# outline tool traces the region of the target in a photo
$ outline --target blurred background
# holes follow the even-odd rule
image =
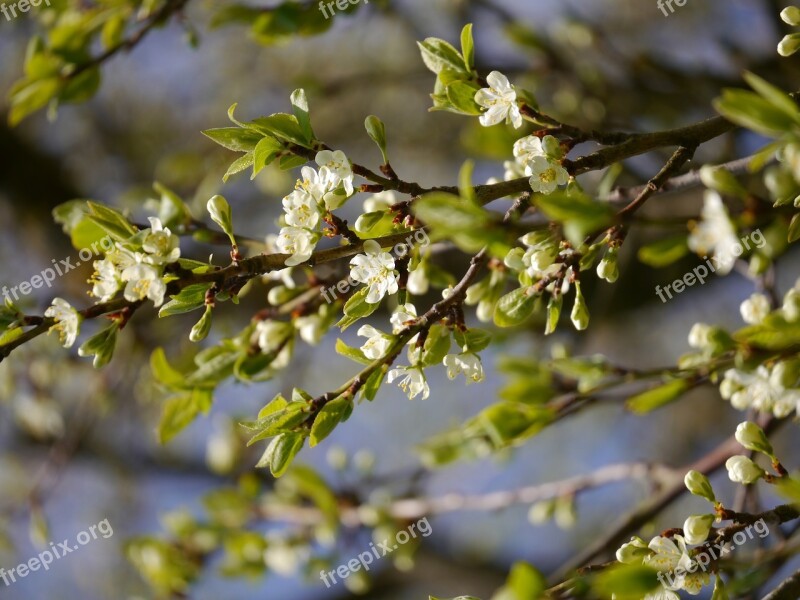
[[[287,110],[292,89],[306,88],[318,137],[360,163],[376,168],[380,160],[361,126],[366,115],[377,114],[386,124],[394,167],[402,178],[426,185],[452,184],[465,157],[477,159],[476,180],[502,176],[513,132],[483,130],[474,119],[428,111],[434,78],[423,66],[415,42],[431,35],[455,41],[464,23],[474,22],[479,71],[497,69],[536,94],[543,109],[566,121],[604,129],[650,130],[685,124],[712,115],[711,102],[725,86],[737,86],[746,68],[787,89],[799,88],[798,61],[779,59],[774,47],[785,30],[777,15],[786,3],[772,0],[691,1],[666,18],[653,0],[394,0],[360,5],[352,14],[337,15],[332,29],[321,35],[264,46],[235,24],[211,30],[208,21],[223,2],[198,0],[189,4],[183,21],[154,31],[134,52],[116,57],[104,68],[101,92],[87,104],[61,107],[54,121],[39,113],[12,130],[0,118],[0,285],[18,285],[61,258],[77,255],[49,213],[61,202],[83,197],[133,209],[139,216],[156,180],[179,192],[202,219],[207,198],[222,192],[232,204],[237,233],[259,239],[276,232],[281,198],[293,187],[294,173],[269,168],[251,182],[246,175],[221,184],[231,156],[199,132],[227,124],[226,110],[236,101],[240,119]],[[126,329],[112,365],[101,371],[44,337],[22,348],[0,366],[0,566],[9,568],[39,553],[36,540],[63,540],[107,517],[115,533],[0,591],[0,599],[147,598],[152,594],[124,557],[123,546],[129,536],[160,532],[164,515],[181,508],[201,514],[204,494],[251,470],[259,455],[245,450],[233,432],[235,419],[253,417],[270,398],[297,385],[319,394],[354,371],[354,364],[334,353],[335,334],[316,347],[300,344],[293,364],[274,381],[255,385],[226,385],[217,393],[211,416],[200,419],[169,445],[160,446],[154,433],[163,400],[153,389],[147,360],[153,348],[164,345],[170,357],[189,354],[192,316],[159,321],[151,307],[140,311]],[[619,402],[602,403],[554,427],[508,455],[422,472],[414,448],[435,433],[464,421],[494,400],[506,377],[495,367],[500,356],[486,352],[487,382],[467,388],[449,383],[441,370],[430,376],[431,399],[409,402],[396,388],[387,385],[374,403],[365,404],[320,447],[302,452],[298,461],[315,466],[340,490],[359,490],[358,477],[332,468],[331,448],[343,449],[362,469],[374,454],[373,478],[432,496],[453,492],[477,494],[559,479],[616,462],[652,460],[680,467],[722,441],[742,418],[710,387],[701,388],[671,408],[642,418],[624,412]],[[512,561],[526,559],[547,573],[554,570],[628,508],[649,495],[644,484],[626,483],[586,493],[577,502],[577,518],[533,525],[525,505],[490,514],[459,512],[435,518],[411,571],[396,570],[388,559],[376,568],[370,599],[399,600],[466,594],[487,598],[502,583]],[[565,344],[576,354],[604,353],[615,363],[640,368],[667,366],[687,350],[686,335],[695,321],[739,326],[738,304],[752,292],[754,283],[737,273],[717,278],[662,305],[653,291],[697,264],[694,256],[658,272],[639,264],[630,248],[654,235],[644,226],[626,244],[618,284],[590,290],[593,325],[583,336],[564,333],[545,343],[539,323],[504,340],[497,350],[504,355],[547,358],[552,344]],[[250,581],[221,577],[213,562],[188,595],[199,600],[261,598],[349,598],[352,591],[275,573]],[[21,74],[26,41],[39,27],[32,12],[11,22],[0,19],[0,89],[5,93]],[[40,314],[56,294],[84,307],[90,270],[86,264],[19,303],[30,314]],[[750,153],[765,141],[740,133],[700,148],[699,162],[721,162]],[[701,193],[663,196],[647,205],[648,216],[699,215]],[[236,332],[266,300],[252,293],[238,309],[226,304],[211,336]],[[666,156],[655,153],[629,162],[620,182],[640,184],[658,171]],[[702,501],[689,497],[662,515],[643,535],[677,524]],[[786,291],[799,274],[796,253],[778,263],[778,291]],[[367,538],[355,535],[341,548],[342,563],[363,549]],[[791,425],[775,441],[781,452],[797,441]],[[466,257],[447,253],[441,263],[462,272]],[[188,242],[182,255],[206,258],[209,248]],[[196,49],[186,42],[187,26],[200,34]],[[342,338],[356,346],[355,331],[348,330]],[[214,248],[222,265],[228,250]]]

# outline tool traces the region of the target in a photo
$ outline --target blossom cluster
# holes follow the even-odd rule
[[[91,295],[99,302],[109,302],[122,288],[124,298],[130,302],[136,302],[149,298],[157,308],[163,304],[166,287],[163,277],[166,266],[176,262],[180,257],[179,238],[163,225],[159,218],[149,217],[150,227],[139,232],[134,236],[135,242],[116,243],[103,259],[94,262],[95,272],[89,281],[92,285]],[[60,342],[66,347],[71,347],[77,339],[82,317],[67,301],[56,297],[44,314],[55,321],[49,331],[59,333]]]
[[[730,401],[733,407],[739,410],[755,409],[761,412],[769,412],[780,418],[785,417],[795,411],[800,411],[800,365],[796,358],[773,360],[750,369],[739,367],[731,368],[725,371],[720,386],[720,392],[723,398]],[[789,323],[794,323],[800,321],[800,280],[784,295],[782,306],[773,312],[768,297],[760,293],[753,294],[741,304],[740,310],[743,320],[750,325],[759,326],[773,315]],[[703,323],[696,323],[690,332],[689,343],[692,347],[706,351],[715,345],[718,329]]]
[[[276,241],[278,251],[290,255],[285,264],[289,267],[301,264],[310,258],[321,235],[319,227],[325,213],[337,208],[354,193],[352,166],[343,151],[321,150],[315,158],[319,171],[307,166],[301,169],[301,178],[296,183],[294,191],[285,197],[282,202],[284,211],[283,224]]]

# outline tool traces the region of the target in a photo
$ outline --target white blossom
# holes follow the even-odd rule
[[[351,268],[350,275],[353,280],[368,285],[369,290],[365,302],[372,304],[380,302],[384,296],[395,294],[398,290],[398,276],[395,266],[394,258],[388,252],[383,252],[379,244],[373,240],[369,240],[364,243],[365,254],[355,256],[350,262]]]
[[[409,272],[406,288],[410,294],[417,295],[423,295],[428,292],[430,283],[428,279],[426,269],[421,265]]]
[[[730,401],[733,407],[739,410],[745,410],[751,408],[764,412],[771,412],[778,418],[786,417],[800,406],[800,389],[793,387],[787,387],[783,379],[780,375],[783,370],[782,363],[777,363],[772,372],[764,365],[760,365],[754,372],[749,372],[738,369],[730,369],[725,372],[720,387],[721,396]]]
[[[325,177],[330,190],[342,183],[348,196],[351,196],[354,192],[352,167],[344,152],[340,150],[333,151],[329,150],[323,150],[318,152],[315,158],[316,163],[322,167],[320,174]]]
[[[121,286],[120,274],[112,261],[108,259],[94,261],[93,265],[96,272],[88,282],[93,284],[91,295],[99,300],[99,302],[107,302],[118,292]]]
[[[323,320],[320,314],[314,314],[298,317],[294,320],[294,324],[299,333],[301,339],[310,345],[317,345],[321,340],[325,332],[323,328]]]
[[[392,342],[392,338],[370,325],[364,325],[358,330],[357,335],[368,338],[365,344],[361,346],[361,350],[366,357],[370,359],[375,360],[383,357],[391,346]]]
[[[367,198],[363,203],[363,212],[366,213],[386,210],[398,203],[397,196],[393,190],[385,190],[385,191],[375,194]]]
[[[396,334],[400,333],[406,326],[408,322],[415,321],[418,317],[416,309],[414,305],[410,303],[406,303],[397,307],[397,308],[391,316],[390,321],[393,327],[393,333]]]
[[[302,228],[310,230],[315,229],[320,220],[320,209],[317,201],[312,194],[303,189],[296,189],[284,198],[282,202],[285,214],[284,220],[288,226]]]
[[[729,273],[735,264],[736,256],[735,247],[741,254],[741,247],[727,210],[720,195],[712,190],[706,190],[702,212],[702,219],[691,232],[688,239],[688,245],[691,250],[701,255],[712,254],[716,259],[716,271],[723,275]]]
[[[288,226],[282,228],[276,241],[276,246],[279,252],[292,255],[284,262],[289,267],[298,265],[303,263],[309,259],[313,253],[318,238],[318,234],[304,228]]]
[[[749,324],[758,324],[762,322],[771,311],[770,299],[766,295],[759,293],[754,293],[740,305],[740,312],[744,321]]]
[[[147,254],[144,261],[156,265],[166,264],[176,262],[180,257],[181,253],[179,245],[179,238],[171,232],[169,228],[164,228],[159,218],[150,217],[149,220],[151,227],[145,231],[144,241],[142,243],[142,248]]]
[[[255,334],[257,337],[257,344],[263,353],[268,353],[273,352],[284,345],[291,332],[291,325],[284,322],[270,320],[258,321],[255,330]]]
[[[467,384],[477,383],[483,381],[485,377],[481,361],[479,357],[473,353],[466,352],[459,354],[449,354],[444,357],[443,363],[447,370],[448,379],[454,380],[459,373],[463,373],[467,380]]]
[[[147,298],[153,301],[156,308],[163,304],[164,297],[166,290],[166,285],[162,279],[160,271],[152,265],[142,263],[133,265],[125,269],[121,275],[121,279],[127,283],[124,292],[125,299],[131,302],[142,300]]]
[[[421,394],[423,400],[427,399],[430,394],[430,389],[421,367],[411,366],[401,366],[390,371],[388,375],[388,382],[391,383],[396,379],[401,378],[398,382],[399,387],[406,393],[410,400]]]
[[[533,191],[544,194],[549,194],[555,191],[559,186],[567,184],[569,180],[569,174],[563,166],[558,162],[543,156],[534,156],[529,163],[530,179],[530,186]]]
[[[522,118],[517,101],[517,95],[513,85],[511,85],[506,76],[497,71],[492,71],[487,77],[487,81],[490,87],[480,89],[475,95],[475,102],[487,110],[479,119],[481,125],[487,127],[495,125],[504,121],[513,124],[514,128],[522,127]]]
[[[50,327],[49,332],[57,332],[61,343],[66,348],[73,346],[79,332],[81,317],[77,311],[67,302],[60,298],[55,298],[50,306],[45,312],[45,317],[51,318],[55,320],[55,324]]]

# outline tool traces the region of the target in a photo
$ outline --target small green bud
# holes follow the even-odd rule
[[[637,565],[642,563],[643,559],[651,555],[652,551],[648,547],[644,540],[638,537],[632,537],[630,542],[624,544],[617,550],[616,555],[617,560],[624,564],[630,564]]]
[[[744,447],[749,450],[763,453],[774,460],[774,450],[763,431],[759,426],[752,422],[746,421],[738,425],[735,435],[736,440]]]
[[[207,209],[212,219],[228,236],[232,245],[236,245],[233,233],[232,216],[232,212],[230,206],[225,198],[219,195],[216,195],[207,202]]]
[[[780,14],[781,19],[786,23],[792,26],[800,26],[800,8],[791,6],[782,10]]]
[[[190,334],[190,340],[193,342],[198,342],[204,340],[207,336],[211,329],[212,323],[212,308],[210,305],[206,305],[204,314],[198,322],[193,327]]]
[[[740,197],[746,197],[747,191],[739,182],[731,172],[723,168],[706,165],[700,169],[700,177],[702,182],[706,187],[717,191],[723,194]]]
[[[754,483],[766,475],[765,471],[749,458],[745,456],[738,455],[729,458],[725,465],[728,472],[729,479],[734,482],[746,485]]]
[[[547,314],[545,335],[549,335],[556,331],[557,325],[559,321],[563,303],[563,296],[560,294],[554,294],[548,303],[547,308]]]
[[[800,34],[795,33],[787,35],[782,39],[778,46],[778,52],[781,56],[788,57],[797,52],[800,47]]]
[[[590,317],[587,305],[581,291],[580,282],[576,281],[575,283],[576,295],[575,300],[571,314],[571,320],[576,329],[580,331],[585,330],[588,326]]]
[[[597,273],[598,277],[605,280],[610,283],[614,283],[619,278],[618,259],[618,250],[614,248],[610,248],[604,257],[597,266]]]
[[[701,544],[707,540],[712,525],[715,519],[714,515],[708,514],[706,515],[694,515],[687,518],[683,527],[685,540],[687,544],[693,545],[697,545]]]
[[[704,498],[712,503],[716,503],[716,498],[712,487],[707,477],[703,474],[695,470],[690,470],[685,477],[684,482],[688,490],[693,494]]]

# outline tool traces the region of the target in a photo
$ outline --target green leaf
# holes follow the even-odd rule
[[[534,202],[547,217],[562,224],[567,237],[576,247],[581,245],[586,236],[606,228],[613,224],[615,214],[613,208],[606,203],[595,201],[583,194],[579,194],[565,190],[557,190],[551,194],[545,195],[536,195]]]
[[[205,306],[205,300],[207,292],[212,286],[212,284],[193,284],[182,289],[179,294],[172,296],[170,301],[163,305],[159,311],[160,318],[187,313],[201,308]]]
[[[88,339],[79,349],[79,355],[85,357],[90,356],[94,356],[93,364],[94,368],[100,368],[108,364],[113,356],[116,344],[119,327],[118,322],[114,322],[111,326]]]
[[[465,61],[459,53],[452,45],[445,41],[440,39],[432,37],[417,43],[421,51],[423,61],[428,69],[437,74],[439,74],[445,67],[461,73],[467,74],[465,67]]]
[[[294,91],[291,96],[291,103],[293,108],[293,112],[300,127],[304,139],[310,141],[314,139],[314,135],[310,120],[308,101],[304,90],[302,88]]]
[[[97,225],[118,241],[126,241],[138,232],[121,213],[115,210],[103,205],[88,201],[87,205],[89,209],[89,218]]]
[[[544,592],[548,588],[546,578],[539,571],[529,564],[524,562],[517,562],[512,567],[505,585],[492,596],[492,600],[537,600],[542,597]]]
[[[201,413],[206,413],[210,410],[213,399],[213,391],[196,388],[172,397],[166,402],[159,426],[159,438],[162,444],[166,443],[172,439],[194,420]]]
[[[248,169],[254,165],[255,159],[254,151],[250,151],[233,162],[223,176],[223,182],[227,182],[230,177]]]
[[[757,93],[774,107],[782,112],[796,123],[800,123],[800,109],[790,95],[779,88],[769,83],[760,77],[750,72],[746,72],[742,75],[747,82]]]
[[[387,143],[385,127],[384,123],[375,115],[369,115],[365,121],[365,127],[369,136],[376,144],[380,149],[383,159],[384,165],[389,162],[387,151]]]
[[[681,259],[689,253],[689,249],[686,235],[681,235],[663,239],[641,247],[638,251],[638,257],[641,262],[654,268],[660,268],[665,267]]]
[[[253,158],[253,173],[251,179],[256,177],[260,171],[273,162],[283,149],[283,144],[273,137],[265,136],[259,142],[254,149]]]
[[[296,117],[286,113],[276,113],[269,116],[256,119],[250,124],[265,134],[280,138],[307,148],[310,147],[312,137],[307,137],[306,133]]]
[[[341,397],[328,402],[315,417],[311,430],[309,441],[310,447],[314,447],[330,435],[330,434],[341,421],[349,415],[353,407],[352,398],[348,397]]]
[[[491,333],[482,329],[471,329],[464,331],[456,329],[454,336],[457,344],[461,347],[463,351],[468,352],[477,353],[485,349],[490,344],[492,337]]]
[[[420,361],[421,366],[425,367],[439,365],[450,350],[451,345],[450,332],[448,328],[440,325],[436,325],[430,328],[429,333],[424,344]]]
[[[305,436],[300,433],[284,433],[279,435],[271,442],[257,466],[259,468],[268,466],[273,476],[277,478],[282,476],[286,471],[295,457],[303,447],[305,440]]]
[[[383,367],[378,369],[377,369],[368,377],[367,381],[362,389],[365,398],[370,401],[374,400],[382,384],[387,372],[387,368]]]
[[[360,349],[351,347],[340,339],[337,339],[336,346],[336,352],[341,355],[351,359],[362,364],[371,364],[373,361],[365,356]]]
[[[195,342],[199,342],[205,339],[208,335],[212,326],[212,317],[213,309],[211,305],[207,305],[204,313],[200,320],[194,325],[190,333],[190,341]]]
[[[365,287],[357,292],[345,303],[344,310],[344,316],[337,324],[343,331],[360,319],[370,315],[378,309],[381,303],[370,303],[366,302],[369,289]]]
[[[494,317],[495,324],[500,327],[513,327],[524,323],[532,314],[535,308],[536,296],[529,293],[529,288],[523,287],[515,290],[501,297],[495,308]]]
[[[492,442],[495,448],[502,448],[518,444],[539,432],[553,421],[553,412],[550,408],[513,402],[500,402],[487,408],[478,415],[477,421],[482,427],[486,435]]]
[[[257,433],[250,438],[247,445],[250,446],[257,442],[282,433],[290,432],[303,423],[310,417],[309,413],[305,410],[307,406],[307,402],[291,402],[281,408],[280,403],[276,404],[277,410],[259,416],[260,418],[254,422],[243,422],[242,426]]]
[[[714,105],[717,111],[729,120],[741,126],[771,137],[778,137],[790,130],[796,123],[792,118],[756,93],[738,89],[728,89],[723,92],[722,97],[715,100]]]
[[[17,125],[28,116],[44,107],[50,102],[56,98],[61,89],[61,80],[56,77],[51,77],[27,83],[22,87],[14,91],[11,97],[11,106],[8,119],[9,123],[12,127]]]
[[[184,374],[178,371],[171,366],[167,360],[164,349],[158,346],[151,355],[150,362],[151,369],[156,380],[169,388],[176,389],[184,389],[185,385],[185,378]]]
[[[788,242],[792,243],[800,239],[800,213],[794,215],[791,221],[788,232]]]
[[[474,69],[475,63],[475,50],[473,36],[473,24],[470,23],[465,25],[461,33],[461,41],[462,55],[464,60],[464,64],[468,72],[470,72]]]
[[[482,114],[482,110],[475,100],[475,94],[480,89],[477,85],[463,81],[456,81],[447,85],[446,90],[447,97],[451,105],[458,112],[463,114],[476,116]]]
[[[662,587],[657,578],[657,571],[649,567],[641,565],[631,565],[619,564],[605,570],[594,579],[593,588],[601,597],[610,599],[613,595],[618,600],[639,600],[651,592]]]
[[[782,316],[772,313],[761,324],[745,327],[734,334],[734,339],[756,348],[773,351],[782,351],[800,344],[800,322],[787,322]]]
[[[690,385],[689,381],[685,379],[676,379],[634,396],[629,399],[626,403],[626,408],[637,415],[645,414],[662,407],[678,399],[683,393],[689,389]]]
[[[218,144],[230,150],[240,152],[252,152],[264,136],[254,131],[237,127],[227,127],[211,129],[201,132],[206,136]]]

